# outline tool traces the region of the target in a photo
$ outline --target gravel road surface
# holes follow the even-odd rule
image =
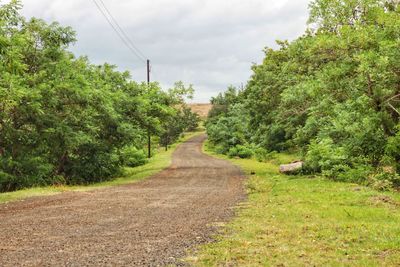
[[[88,192],[68,192],[53,196],[29,198],[23,201],[0,204],[0,266],[151,266],[182,265],[181,257],[185,257],[188,250],[195,249],[198,244],[210,241],[219,223],[227,221],[233,214],[233,207],[244,198],[243,177],[240,170],[226,161],[212,158],[201,153],[201,145],[207,136],[201,134],[180,145],[174,153],[172,166],[144,181],[128,185],[112,187]]]

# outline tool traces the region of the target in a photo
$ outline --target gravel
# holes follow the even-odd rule
[[[232,208],[245,198],[243,183],[244,178],[240,170],[226,161],[212,158],[201,153],[201,145],[207,136],[201,134],[180,145],[173,155],[172,165],[167,169],[142,182],[86,192],[68,192],[53,196],[31,198],[21,201],[0,205],[0,266],[132,266],[149,266],[186,265],[181,259],[198,245],[212,240],[212,235],[216,233],[218,225],[230,219],[234,212]]]

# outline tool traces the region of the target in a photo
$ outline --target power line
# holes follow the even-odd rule
[[[99,0],[102,5],[115,24],[120,31],[129,43],[131,46],[133,48],[142,56],[145,61],[147,58],[142,52],[141,50],[137,48],[129,37],[125,32],[121,26],[120,26],[118,22],[109,10],[105,4],[103,0]]]
[[[98,9],[107,21],[114,31],[119,37],[121,40],[127,47],[138,59],[144,63],[146,63],[146,60],[144,59],[134,50],[117,29],[100,6],[95,0],[92,0]]]

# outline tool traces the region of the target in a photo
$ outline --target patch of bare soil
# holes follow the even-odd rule
[[[205,140],[205,135],[193,138],[179,147],[174,153],[172,166],[149,179],[139,183],[86,192],[65,193],[55,196],[32,198],[27,200],[0,205],[0,266],[85,266],[89,265],[126,266],[145,266],[184,265],[179,259],[185,256],[187,250],[195,248],[199,244],[210,241],[218,223],[226,221],[233,215],[233,207],[244,198],[243,177],[240,170],[226,161],[215,159],[201,153],[201,143]]]

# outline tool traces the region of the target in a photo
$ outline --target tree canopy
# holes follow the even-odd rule
[[[193,121],[193,115],[187,109],[183,109],[185,99],[193,94],[193,86],[185,87],[181,81],[168,91],[162,90],[158,83],[138,83],[132,80],[129,72],[118,72],[115,65],[92,65],[86,57],[76,57],[68,50],[68,46],[76,41],[76,33],[69,27],[64,27],[55,22],[50,24],[35,18],[27,20],[19,14],[21,2],[14,0],[0,7],[0,191],[9,191],[25,187],[52,184],[89,183],[109,179],[120,173],[123,166],[134,166],[145,163],[145,148],[148,134],[153,137],[152,142],[156,142],[170,132],[167,144],[176,140],[184,130],[196,127],[198,120]],[[174,121],[179,121],[179,126]]]
[[[216,101],[224,106],[215,105],[209,117],[207,130],[211,141],[225,153],[237,145],[244,145],[256,151],[301,151],[309,172],[320,172],[333,179],[369,183],[384,188],[400,185],[400,151],[399,147],[400,115],[400,5],[398,1],[390,0],[316,0],[310,3],[309,27],[303,35],[292,42],[278,41],[279,49],[266,48],[263,63],[252,67],[253,74],[245,89],[232,99],[230,89]],[[219,134],[226,126],[232,131],[225,131],[228,136],[220,138]],[[244,112],[234,112],[239,106]],[[236,142],[226,142],[226,140],[236,140]]]

